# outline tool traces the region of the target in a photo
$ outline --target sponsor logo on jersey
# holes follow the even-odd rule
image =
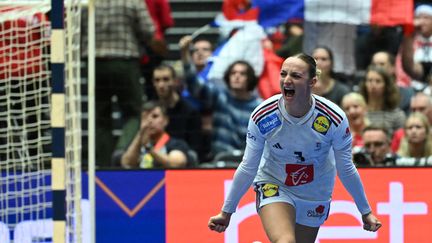
[[[315,108],[321,113],[327,116],[337,128],[344,118],[341,114],[339,114],[336,110],[332,108],[330,104],[329,104],[323,100],[321,101],[317,96],[315,100],[316,102]]]
[[[275,143],[272,147],[276,148],[277,149],[282,150],[283,149],[281,145],[279,144],[281,143]]]
[[[287,177],[285,181],[285,184],[289,186],[296,186],[306,184],[312,182],[314,178],[314,169],[313,165],[290,164],[289,164],[286,164],[286,168]]]
[[[266,134],[267,133],[273,129],[281,125],[281,121],[278,116],[277,114],[273,114],[266,117],[257,123],[259,129],[262,134]]]
[[[320,114],[318,114],[314,121],[313,120],[312,128],[316,131],[320,133],[325,135],[329,129],[331,124],[330,120],[325,116]]]
[[[274,184],[269,183],[262,185],[263,198],[267,198],[277,196],[279,196],[279,192],[278,190],[279,186]]]
[[[307,212],[307,216],[310,217],[320,218],[320,219],[324,216],[325,216],[326,212],[325,214],[325,207],[324,205],[320,205],[313,210],[308,210]]]

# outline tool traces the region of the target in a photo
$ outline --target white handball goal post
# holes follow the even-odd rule
[[[86,242],[90,242],[90,237],[83,237],[81,202],[82,198],[81,171],[81,138],[81,79],[80,50],[81,4],[80,0],[55,0],[49,1],[37,0],[29,1],[0,1],[0,189],[0,242]]]

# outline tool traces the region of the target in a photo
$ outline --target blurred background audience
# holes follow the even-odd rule
[[[246,136],[249,117],[251,113],[262,100],[257,95],[255,91],[258,79],[252,66],[246,61],[239,60],[231,64],[227,69],[222,80],[226,83],[226,88],[212,85],[209,83],[202,83],[197,79],[190,79],[187,85],[192,94],[198,94],[197,98],[201,99],[205,105],[207,110],[211,110],[213,123],[210,131],[212,135],[211,146],[212,157],[218,154],[238,150],[244,150],[246,143]]]
[[[128,0],[121,4],[108,1],[98,2],[96,24],[96,107],[97,111],[96,128],[97,163],[99,167],[121,166],[127,168],[235,167],[241,159],[245,142],[247,124],[251,111],[263,100],[279,92],[279,68],[284,58],[304,51],[316,59],[320,75],[313,92],[338,104],[347,114],[353,139],[353,152],[356,166],[398,166],[427,165],[429,129],[432,119],[432,54],[429,50],[432,42],[432,5],[424,1],[413,1],[413,9],[407,8],[398,23],[390,24],[383,20],[366,23],[352,17],[351,22],[336,20],[337,16],[309,16],[308,22],[295,1],[292,6],[276,4],[284,1],[219,0],[213,1]],[[154,149],[162,134],[168,134],[175,145]],[[145,114],[154,113],[154,121],[139,111],[142,104],[156,107]],[[309,3],[326,8],[327,4],[318,2]],[[127,11],[126,5],[134,6],[134,11]],[[87,50],[83,48],[82,58],[87,57]],[[83,29],[87,17],[84,10]],[[83,45],[88,41],[84,32]],[[410,1],[402,2],[410,7]],[[422,157],[422,163],[414,159]],[[218,163],[222,161],[234,163]]]
[[[122,119],[122,131],[135,130],[139,119],[140,108],[145,94],[140,80],[142,76],[140,66],[140,58],[155,38],[155,25],[149,13],[147,6],[143,0],[127,0],[123,1],[111,0],[95,1],[95,29],[96,47],[95,51],[96,61],[95,107],[96,111],[96,165],[101,166],[111,166],[111,155],[116,143],[116,139],[112,133],[114,128],[112,114],[114,110],[112,100],[115,95]],[[82,57],[87,58],[87,45],[88,39],[87,32],[83,32],[82,39]],[[83,11],[83,29],[87,29],[87,11]]]
[[[165,107],[161,104],[153,101],[150,101],[143,105],[141,116],[140,128],[132,142],[121,156],[121,165],[125,168],[183,168],[190,164],[194,163],[194,160],[188,156],[189,152],[188,153],[189,148],[185,141],[172,137],[166,130],[169,120]]]
[[[320,71],[319,78],[317,82],[313,88],[313,93],[324,97],[330,100],[339,105],[341,104],[342,99],[344,95],[350,92],[350,88],[339,80],[333,70],[333,52],[327,47],[323,46],[319,46],[313,50],[312,55],[316,61],[317,67]]]

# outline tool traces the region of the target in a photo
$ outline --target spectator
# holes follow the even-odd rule
[[[326,98],[332,101],[338,105],[342,105],[341,104],[342,97],[350,91],[350,88],[346,85],[337,80],[336,76],[333,70],[333,63],[334,63],[332,51],[327,47],[321,46],[313,49],[312,55],[317,62],[317,67],[321,72],[319,76],[318,81],[313,88],[313,93],[317,94]]]
[[[423,83],[420,88],[424,88],[424,83],[427,83],[427,77],[432,71],[432,53],[430,50],[432,31],[432,5],[422,4],[415,9],[414,31],[409,28],[405,28],[405,34],[401,45],[402,51],[402,62],[404,71],[412,78]]]
[[[202,132],[202,123],[199,111],[193,107],[187,102],[184,99],[179,93],[177,76],[173,67],[168,65],[160,65],[153,70],[153,82],[159,102],[160,102],[166,107],[168,116],[170,121],[166,128],[167,132],[174,137],[179,138],[187,142],[190,147],[202,157],[205,149],[206,144],[202,144],[201,138]]]
[[[357,31],[358,35],[355,41],[356,48],[355,49],[356,65],[357,69],[362,70],[366,70],[371,60],[374,53],[383,51],[384,52],[390,53],[395,56],[398,52],[399,47],[402,40],[402,32],[400,27],[378,26],[379,25],[363,26],[357,26]]]
[[[370,66],[367,70],[365,80],[360,85],[360,92],[365,98],[368,108],[367,116],[371,123],[388,128],[391,135],[392,133],[399,128],[403,127],[404,122],[406,117],[404,112],[398,107],[400,98],[398,89],[395,83],[391,79],[387,72],[382,68],[374,66]]]
[[[144,104],[141,115],[141,123],[139,131],[126,151],[121,157],[121,165],[125,168],[177,168],[186,167],[191,159],[187,157],[189,148],[186,143],[182,140],[171,137],[166,131],[165,129],[168,124],[169,120],[164,106],[156,102],[151,101]]]
[[[224,80],[228,89],[220,88],[207,84],[200,83],[197,79],[189,79],[188,86],[192,94],[202,94],[196,97],[205,100],[208,109],[213,111],[212,136],[212,151],[214,155],[218,153],[237,150],[243,150],[245,147],[245,135],[247,132],[247,127],[250,114],[262,100],[255,94],[254,90],[257,84],[258,80],[252,67],[247,61],[236,61],[228,67],[224,76]]]
[[[395,63],[395,59],[394,55],[388,52],[384,51],[379,51],[381,52],[376,52],[372,57],[371,65],[379,66],[386,70],[396,85],[400,82],[398,82],[398,78],[396,75]],[[409,113],[409,109],[410,101],[411,97],[413,96],[415,91],[412,87],[408,87],[398,86],[399,92],[401,96],[401,101],[400,99],[399,108],[400,108],[404,111],[406,115]]]
[[[370,123],[367,117],[367,107],[366,102],[363,96],[356,92],[352,92],[345,95],[342,99],[342,105],[341,103],[342,108],[345,112],[349,121],[349,125],[350,129],[353,139],[352,143],[353,149],[353,153],[357,152],[363,148],[363,142],[362,135],[363,131]]]
[[[189,34],[181,38],[179,42],[181,58],[184,69],[185,77],[189,74],[196,75],[203,70],[207,63],[207,59],[212,55],[213,50],[213,46],[210,41],[203,38],[193,38]]]
[[[296,54],[302,52],[302,48],[303,38],[304,32],[302,24],[294,21],[292,21],[287,23],[286,22],[285,27],[286,37],[281,47],[279,48],[275,48],[276,54],[279,56],[283,58],[287,58],[288,57]]]
[[[204,82],[203,78],[200,75],[206,66],[209,58],[213,52],[213,48],[212,44],[209,40],[202,38],[198,37],[194,39],[190,35],[186,35],[181,38],[179,42],[180,52],[181,59],[183,67],[183,75],[185,80],[184,85],[189,84],[188,79],[199,79],[200,82]],[[182,95],[186,98],[194,105],[202,111],[202,104],[198,100],[194,99],[195,95],[189,93],[189,89],[187,87],[183,90]]]
[[[429,122],[426,116],[419,112],[413,112],[407,119],[405,123],[405,135],[397,152],[398,155],[402,157],[412,157],[418,159],[427,157],[432,156],[432,141],[430,135],[430,127]]]
[[[201,83],[200,73],[206,68],[208,58],[213,54],[213,45],[209,40],[199,37],[193,38],[189,34],[181,38],[179,42],[180,52],[183,69],[184,82],[182,84],[186,86],[191,82],[198,79]],[[188,87],[184,87],[181,94],[185,99],[187,101],[200,111],[202,122],[202,136],[203,134],[202,144],[210,145],[211,141],[212,115],[210,110],[205,110],[200,99],[196,98],[200,94],[190,94],[190,90]],[[201,161],[206,162],[211,160],[211,154],[210,149],[203,149],[207,152],[201,151],[207,155],[200,154]]]
[[[429,96],[421,92],[415,94],[411,99],[410,105],[410,109],[411,113],[418,112],[422,113],[428,118],[429,124],[432,124],[432,98]],[[395,130],[393,137],[391,146],[392,150],[392,151],[397,152],[399,148],[400,144],[401,141],[405,134],[404,128],[399,128],[396,132]]]
[[[152,18],[155,25],[155,38],[146,49],[146,53],[143,53],[141,60],[141,67],[145,81],[145,92],[147,95],[148,99],[155,99],[156,95],[151,81],[152,71],[156,66],[160,65],[167,55],[168,53],[168,49],[167,44],[165,38],[165,34],[166,30],[174,25],[174,21],[171,14],[171,8],[169,4],[168,0],[145,0],[149,13]]]
[[[372,166],[377,167],[394,165],[397,155],[392,152],[390,148],[390,134],[386,128],[381,126],[371,125],[364,129],[362,137],[364,143],[364,147],[363,151],[354,154],[353,159],[357,166]]]
[[[112,134],[113,127],[112,122],[112,104],[111,100],[113,96],[117,96],[120,110],[124,124],[122,131],[128,133],[129,129],[135,130],[138,123],[140,110],[143,97],[143,88],[139,81],[141,77],[140,63],[139,59],[141,55],[140,51],[144,43],[150,43],[154,33],[155,27],[143,0],[127,0],[123,1],[113,0],[106,0],[102,1],[96,1],[95,6],[96,12],[95,21],[95,25],[96,32],[95,36],[97,45],[95,50],[96,60],[96,86],[95,90],[96,114],[96,163],[100,166],[106,166],[111,165],[111,156],[115,144],[115,140]],[[82,52],[83,57],[87,57],[87,47],[88,37],[84,31],[82,40],[83,44]],[[82,24],[87,25],[87,11],[84,11]]]
[[[156,39],[164,39],[164,36],[167,29],[174,26],[174,21],[171,14],[171,8],[169,3],[168,0],[145,0],[145,2],[148,8],[150,14],[155,24],[155,31]]]
[[[178,82],[176,72],[172,66],[165,64],[163,64],[156,67],[153,71],[152,78],[152,82],[157,95],[157,100],[165,107],[170,122],[167,124],[166,131],[172,136],[184,140],[193,150],[196,153],[202,154],[206,146],[207,145],[202,143],[201,118],[200,113],[180,96],[178,88]],[[127,145],[132,141],[126,140],[121,137],[117,145],[116,152],[113,154],[116,165],[119,158],[119,154],[123,153]],[[130,138],[132,136],[127,135],[126,138]]]

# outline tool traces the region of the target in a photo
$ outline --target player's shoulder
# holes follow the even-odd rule
[[[321,113],[329,118],[332,122],[334,124],[337,126],[346,118],[345,112],[336,104],[333,102],[321,96],[315,95],[313,95],[315,99],[315,109],[320,113]]]
[[[251,119],[256,123],[260,120],[264,118],[266,116],[278,110],[278,103],[281,96],[281,94],[278,94],[268,98],[258,105],[251,114]]]
[[[281,95],[280,95],[275,95],[269,98],[264,101],[258,106],[255,109],[252,113],[250,119],[258,128],[261,134],[265,134],[278,127],[283,123],[281,119],[278,105]]]

